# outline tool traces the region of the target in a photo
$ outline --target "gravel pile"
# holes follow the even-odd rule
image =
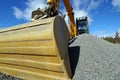
[[[120,47],[120,43],[118,44],[115,45],[119,47]]]
[[[120,80],[120,46],[116,46],[116,45],[99,38],[86,34],[84,34],[79,36],[72,42],[74,43],[70,43],[69,49],[71,65],[72,66],[73,78],[72,80]]]
[[[0,80],[23,80],[12,76],[1,73],[0,74]]]

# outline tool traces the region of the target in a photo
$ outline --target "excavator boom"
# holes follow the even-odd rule
[[[72,37],[76,37],[76,27],[74,19],[74,14],[72,6],[70,5],[70,1],[68,0],[62,0],[68,13],[68,15],[70,22],[70,36]]]
[[[66,11],[67,11],[70,22],[69,24],[70,24],[69,28],[70,26],[70,36],[72,37],[76,37],[76,27],[74,19],[74,14],[73,9],[71,5],[69,0],[62,0],[66,9]],[[58,4],[59,5],[60,0],[59,2],[59,0],[54,0],[55,4]],[[57,7],[59,7],[59,6],[54,5]]]

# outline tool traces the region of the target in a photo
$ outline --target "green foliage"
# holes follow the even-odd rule
[[[116,31],[115,36],[115,38],[119,38],[119,34],[118,31]]]
[[[119,34],[116,30],[115,37],[116,38],[110,37],[103,38],[103,39],[112,43],[120,43],[120,39]]]

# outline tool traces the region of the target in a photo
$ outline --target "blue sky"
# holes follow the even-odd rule
[[[95,35],[100,37],[107,36],[114,36],[114,34],[117,30],[118,31],[120,32],[120,0],[70,0],[71,4],[74,10],[75,16],[75,17],[88,16],[89,20],[89,24],[90,34]],[[38,7],[43,8],[46,6],[45,1],[47,0],[0,0],[0,28],[5,28],[21,24],[25,23],[29,21],[30,21],[31,13],[31,11],[37,9]],[[66,13],[66,9],[65,11],[62,1],[61,4],[60,8],[61,12]],[[65,20],[67,21],[67,17]]]

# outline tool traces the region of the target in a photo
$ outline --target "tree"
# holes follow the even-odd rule
[[[119,33],[120,32],[116,31],[115,36],[116,40],[117,39],[119,38]]]
[[[111,37],[107,37],[103,38],[104,40],[114,43],[120,43],[120,34],[119,36],[120,33],[117,31],[116,30],[115,37],[116,38]]]
[[[116,31],[115,36],[115,42],[118,43],[119,41],[119,33],[120,32]]]

